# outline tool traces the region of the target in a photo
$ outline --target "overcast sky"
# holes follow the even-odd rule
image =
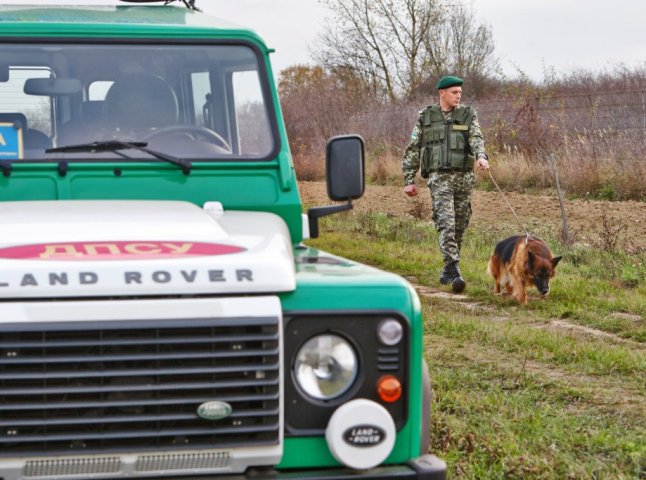
[[[496,48],[496,53],[505,74],[514,77],[521,71],[537,81],[541,81],[553,71],[559,74],[581,69],[594,71],[613,70],[621,63],[630,67],[646,65],[646,0],[624,0],[616,2],[605,0],[466,0],[474,9],[480,20],[491,27]],[[317,33],[321,32],[329,12],[315,0],[198,0],[197,5],[208,13],[254,28],[276,51],[272,58],[276,73],[288,66],[299,63],[311,63],[311,53]]]
[[[450,0],[455,2],[462,1],[472,6],[479,19],[491,27],[498,58],[505,74],[513,78],[522,72],[537,81],[541,81],[554,72],[558,75],[581,69],[590,71],[613,70],[620,65],[646,67],[646,0]],[[207,13],[255,29],[275,51],[272,58],[275,74],[291,65],[312,63],[312,54],[317,34],[321,32],[330,13],[315,0],[197,0],[196,5]],[[54,0],[0,0],[0,3],[58,3]],[[61,0],[66,3],[102,4],[104,0]]]

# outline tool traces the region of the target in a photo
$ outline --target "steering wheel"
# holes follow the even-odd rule
[[[193,125],[171,125],[173,126],[162,127],[150,133],[144,137],[143,141],[149,141],[160,136],[174,134],[187,134],[195,138],[202,137],[207,141],[216,144],[230,152],[231,148],[225,139],[219,134],[209,128]]]

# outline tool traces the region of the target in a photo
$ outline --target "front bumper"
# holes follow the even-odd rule
[[[230,475],[186,476],[172,477],[157,477],[153,479],[145,477],[149,480],[358,480],[446,480],[446,462],[433,455],[427,454],[410,461],[404,465],[391,465],[379,467],[364,471],[356,471],[342,468],[332,469],[301,470],[293,471],[279,471],[272,469],[250,469],[246,474]]]

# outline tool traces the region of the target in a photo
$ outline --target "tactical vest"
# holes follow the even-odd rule
[[[430,172],[443,171],[470,171],[474,168],[475,158],[470,152],[469,139],[469,128],[473,118],[473,110],[469,107],[456,107],[453,111],[450,119],[446,121],[438,104],[426,108],[422,113],[422,144],[420,152],[421,168],[421,176],[427,179]]]

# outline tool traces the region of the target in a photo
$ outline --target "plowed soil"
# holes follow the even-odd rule
[[[619,202],[575,200],[564,200],[564,209],[570,238],[576,243],[598,247],[613,241],[616,247],[632,251],[646,251],[646,203],[633,201]],[[522,233],[522,229],[505,201],[509,203],[528,232],[538,236],[547,231],[562,236],[563,224],[558,196],[511,193],[488,192],[475,190],[472,197],[472,225],[495,230],[507,234]],[[394,215],[409,215],[430,220],[430,194],[425,188],[421,188],[418,197],[410,198],[403,193],[403,187],[368,185],[364,197],[354,202],[354,210],[362,212],[378,212]],[[300,182],[300,189],[302,200],[306,206],[319,206],[333,203],[327,198],[325,183],[321,182]]]

